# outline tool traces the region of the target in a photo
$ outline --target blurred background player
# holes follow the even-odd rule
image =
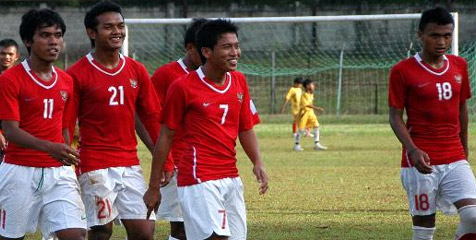
[[[420,20],[418,35],[423,49],[412,57],[400,62],[393,67],[390,74],[389,95],[389,115],[390,125],[403,146],[402,157],[402,183],[407,193],[413,224],[413,239],[432,239],[435,231],[435,216],[437,207],[445,213],[450,213],[452,208],[457,207],[460,218],[460,222],[455,235],[455,240],[476,240],[476,181],[467,159],[468,155],[468,112],[466,102],[471,96],[468,74],[467,64],[464,58],[445,54],[451,46],[454,27],[454,21],[452,15],[446,10],[442,8],[435,8],[423,12]],[[403,119],[404,109],[408,118],[405,124]]]
[[[295,142],[294,151],[302,151],[303,149],[300,144],[301,136],[305,133],[305,128],[314,128],[314,150],[326,150],[327,148],[319,143],[320,138],[319,127],[319,123],[316,115],[314,111],[315,110],[322,114],[324,109],[313,105],[315,86],[314,82],[310,79],[306,79],[303,84],[305,91],[302,95],[300,102],[299,123],[299,129],[295,137]]]
[[[175,81],[195,70],[201,65],[201,59],[196,47],[196,34],[199,29],[208,20],[204,19],[194,19],[186,31],[184,37],[185,56],[176,61],[164,65],[157,69],[151,78],[160,103],[164,104],[169,86]],[[170,226],[171,230],[169,240],[173,240],[178,239],[182,240],[186,239],[183,221],[182,211],[180,207],[177,190],[177,172],[172,169],[172,176],[168,184],[160,188],[162,197],[160,206],[157,215],[157,219],[164,219],[170,222]],[[182,129],[176,129],[170,150],[175,169],[178,165],[185,148],[185,141]],[[169,167],[165,167],[165,176],[170,171]]]
[[[180,202],[183,212],[187,240],[204,239],[246,239],[246,213],[243,194],[243,187],[236,166],[236,156],[235,143],[238,136],[243,149],[254,165],[253,171],[260,183],[260,194],[264,194],[267,190],[268,179],[260,156],[257,139],[253,129],[255,123],[250,108],[251,103],[245,77],[242,73],[235,71],[241,54],[237,34],[237,27],[227,20],[218,19],[209,22],[202,26],[197,35],[197,43],[203,66],[172,84],[168,92],[162,120],[163,124],[160,138],[155,148],[149,189],[143,197],[150,212],[160,204],[160,173],[169,152],[175,129],[181,128],[180,124],[184,124],[186,147],[178,168],[178,190]]]
[[[77,170],[81,187],[81,194],[86,207],[89,239],[107,239],[111,237],[113,220],[120,220],[126,229],[128,240],[153,239],[155,224],[155,215],[147,219],[147,209],[142,199],[146,186],[137,154],[137,143],[134,118],[136,113],[147,130],[150,138],[154,141],[158,138],[160,107],[147,71],[142,64],[130,58],[123,56],[120,52],[126,33],[121,7],[115,3],[108,1],[101,1],[93,6],[85,15],[84,22],[93,50],[66,71],[73,77],[75,90],[74,99],[74,109],[70,123],[71,128],[75,127],[77,117],[79,124],[79,149],[81,156]]]
[[[14,66],[16,61],[18,60],[20,56],[18,50],[18,44],[12,39],[2,39],[0,42],[0,75],[5,71],[10,68]],[[0,127],[0,164],[3,160],[4,156],[4,151],[7,145],[7,143],[3,135],[2,134],[1,125]]]
[[[289,90],[285,97],[283,105],[280,113],[284,113],[287,103],[290,102],[291,104],[291,113],[293,117],[293,122],[292,126],[293,136],[295,137],[297,133],[299,117],[299,112],[300,102],[302,94],[302,77],[298,77],[294,79],[294,84]]]
[[[63,36],[66,30],[65,23],[59,14],[49,9],[29,10],[22,18],[20,26],[20,35],[29,53],[29,58],[0,75],[0,98],[2,102],[0,117],[6,138],[10,143],[5,158],[5,162],[0,165],[0,203],[2,226],[0,230],[0,239],[23,239],[26,232],[35,232],[38,226],[44,238],[55,236],[62,240],[85,239],[86,231],[85,210],[79,192],[79,185],[73,169],[70,165],[77,165],[78,153],[69,146],[69,138],[66,117],[72,103],[73,86],[72,79],[63,71],[53,66],[63,48]]]

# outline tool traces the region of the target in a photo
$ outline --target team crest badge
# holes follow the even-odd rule
[[[65,91],[61,91],[60,89],[61,98],[62,96],[63,101],[66,101],[68,96],[68,93]]]
[[[130,79],[130,81],[132,88],[137,88],[137,83],[138,85],[137,80],[131,79]]]
[[[459,74],[457,74],[454,76],[455,78],[456,83],[461,84],[462,80],[462,76]]]
[[[241,93],[237,93],[237,97],[239,102],[242,102],[243,100],[243,94]]]

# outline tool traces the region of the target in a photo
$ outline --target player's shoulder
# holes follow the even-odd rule
[[[137,68],[146,69],[143,63],[139,62],[139,61],[127,56],[124,56],[124,60],[126,61],[126,65],[132,66]]]
[[[67,81],[72,81],[72,77],[65,71],[57,67],[54,67],[55,70],[58,75],[59,78],[64,79]]]
[[[67,73],[71,75],[76,74],[74,73],[78,73],[85,70],[83,69],[89,64],[87,59],[86,56],[83,56],[71,66],[66,70]]]
[[[392,67],[392,71],[397,71],[407,69],[409,67],[413,66],[417,63],[415,57],[413,56],[402,60],[397,63]]]
[[[24,67],[23,68],[22,64],[18,64],[5,71],[1,74],[0,73],[0,77],[8,78],[15,77],[19,76],[20,73],[25,72]]]
[[[446,55],[447,58],[450,63],[451,64],[455,64],[459,66],[467,66],[467,62],[465,58],[459,56],[453,55]]]
[[[179,65],[176,61],[174,61],[165,64],[157,68],[154,73],[153,76],[156,76],[164,74],[168,74],[172,72],[176,71],[176,70]]]

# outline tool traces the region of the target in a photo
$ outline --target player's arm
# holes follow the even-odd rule
[[[285,111],[286,106],[289,101],[290,101],[292,92],[291,93],[291,89],[290,89],[284,99],[281,111],[281,113],[284,113]]]
[[[6,141],[2,133],[2,131],[0,131],[0,150],[4,150],[6,147]],[[1,121],[0,123],[1,125]]]
[[[140,120],[140,119],[136,113],[135,118],[135,129],[137,134],[141,140],[150,152],[152,155],[154,148],[154,144],[145,127]]]
[[[260,185],[259,194],[265,194],[268,188],[268,178],[263,164],[260,155],[258,141],[255,133],[253,129],[249,130],[243,131],[239,133],[239,141],[248,157],[254,165],[253,170],[254,175],[255,174],[256,178]]]
[[[465,101],[463,104],[460,104],[460,114],[459,118],[460,122],[460,137],[462,145],[463,146],[466,157],[468,160],[469,155],[468,140],[468,114],[467,105]]]
[[[430,164],[430,160],[428,155],[417,147],[412,140],[403,120],[403,109],[393,108],[395,107],[389,107],[389,120],[391,127],[399,141],[402,143],[406,150],[408,155],[413,163],[417,170],[424,174],[433,172]]]
[[[173,138],[175,132],[168,127],[164,123],[161,127],[161,130],[159,138],[156,143],[153,153],[151,168],[151,172],[149,182],[149,188],[145,193],[143,199],[145,204],[148,209],[147,220],[153,210],[157,210],[160,204],[161,195],[160,194],[160,186],[161,182],[162,174],[167,157],[169,153]]]
[[[2,128],[3,128],[6,140],[16,144],[23,147],[37,150],[49,153],[52,157],[56,159],[65,165],[70,165],[72,164],[77,165],[78,161],[77,157],[79,157],[78,152],[66,144],[60,143],[56,143],[44,140],[37,138],[25,131],[20,128],[18,121],[12,121],[2,120]]]

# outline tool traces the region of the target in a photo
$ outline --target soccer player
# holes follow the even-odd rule
[[[0,74],[1,74],[6,70],[14,66],[15,62],[19,59],[20,56],[18,52],[18,44],[12,39],[2,39],[4,40],[0,40]]]
[[[72,79],[63,71],[53,66],[53,62],[56,61],[63,46],[63,38],[66,28],[64,21],[58,13],[48,9],[31,10],[24,14],[20,26],[20,35],[29,53],[28,59],[6,71],[0,77],[0,98],[2,102],[0,117],[6,138],[10,142],[5,157],[5,162],[0,165],[0,239],[22,239],[27,232],[35,232],[38,225],[44,238],[55,236],[59,239],[85,239],[86,232],[85,209],[80,197],[78,181],[71,165],[77,165],[78,153],[69,146],[69,136],[66,121],[66,116],[72,102],[73,86]]]
[[[168,88],[173,82],[195,70],[201,65],[201,59],[196,47],[195,37],[197,32],[202,25],[208,21],[205,19],[194,19],[186,31],[184,38],[184,42],[186,53],[184,57],[176,61],[164,65],[156,70],[151,79],[159,99],[160,103],[165,103]],[[160,188],[162,197],[160,206],[158,210],[157,218],[166,220],[170,222],[171,232],[168,240],[185,239],[185,233],[182,212],[178,198],[176,175],[178,173],[175,171],[168,184]],[[171,153],[174,165],[178,165],[185,147],[185,140],[183,135],[181,129],[176,129],[171,148]],[[169,171],[165,169],[165,175]]]
[[[12,39],[2,39],[4,40],[0,40],[0,75],[5,71],[10,68],[14,66],[15,62],[19,59],[18,46],[18,44]],[[7,143],[3,135],[2,134],[1,125],[0,127],[0,164],[3,160],[4,156],[4,151],[7,145]]]
[[[433,239],[435,228],[435,215],[437,207],[445,213],[450,213],[452,208],[457,207],[460,218],[460,222],[455,235],[455,239],[476,239],[476,181],[467,160],[468,154],[468,114],[466,102],[471,96],[468,76],[467,63],[463,58],[446,54],[451,44],[454,27],[454,21],[450,13],[442,8],[433,8],[423,12],[420,20],[418,35],[421,42],[422,50],[410,58],[402,61],[395,65],[390,72],[389,95],[389,118],[390,124],[396,136],[403,145],[401,168],[402,184],[406,191],[413,223],[413,239]],[[407,121],[402,120],[404,110],[407,115]]]
[[[284,113],[287,103],[290,102],[291,104],[291,113],[293,117],[293,125],[292,123],[293,136],[295,137],[297,133],[299,118],[299,112],[300,102],[302,94],[302,78],[299,77],[294,79],[294,84],[289,90],[285,97],[283,105],[280,113]]]
[[[235,71],[241,54],[238,40],[237,27],[228,20],[217,19],[209,22],[202,26],[197,35],[197,44],[203,65],[195,71],[176,81],[169,88],[163,113],[161,135],[155,147],[148,192],[144,195],[144,200],[150,212],[160,204],[160,174],[171,145],[175,129],[178,129],[180,124],[184,124],[185,146],[178,168],[178,193],[183,214],[187,240],[201,239],[246,239],[246,213],[243,195],[243,187],[236,166],[236,158],[235,141],[238,136],[244,150],[254,165],[253,171],[260,183],[260,194],[264,194],[268,187],[268,179],[260,156],[257,139],[253,129],[254,125],[248,88],[245,77],[242,73]]]
[[[326,150],[327,148],[319,143],[320,138],[319,127],[319,123],[316,115],[314,110],[321,112],[325,109],[313,105],[315,86],[314,81],[307,79],[303,82],[303,86],[305,90],[301,97],[299,111],[299,125],[298,123],[299,130],[295,136],[295,142],[294,151],[304,151],[300,144],[301,137],[305,132],[305,128],[314,128],[314,143],[315,141],[314,150]]]
[[[75,88],[74,99],[74,109],[69,127],[73,128],[77,116],[79,127],[79,148],[81,161],[77,168],[83,201],[86,207],[89,239],[109,239],[112,233],[112,224],[115,219],[120,220],[126,229],[128,239],[152,239],[155,226],[155,215],[146,219],[147,209],[142,199],[146,187],[137,155],[137,144],[134,119],[136,112],[147,130],[150,138],[155,141],[158,136],[160,107],[147,71],[142,64],[130,58],[123,56],[120,52],[126,33],[121,7],[115,3],[108,1],[101,1],[93,6],[85,15],[84,23],[93,48],[91,52],[77,62],[67,71],[73,78]]]

